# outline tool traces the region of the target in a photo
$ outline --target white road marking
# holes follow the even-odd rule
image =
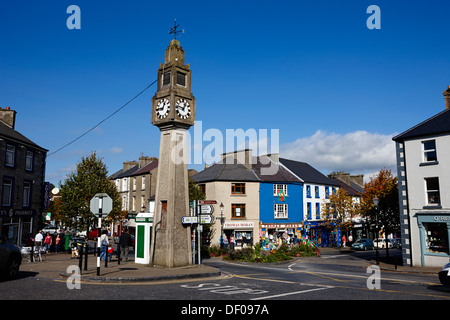
[[[286,296],[292,295],[301,294],[309,292],[321,290],[328,289],[330,288],[324,287],[320,287],[322,288],[317,288],[300,291],[292,292],[285,293],[276,295],[269,296],[265,296],[251,299],[252,300],[261,300],[274,298]]]

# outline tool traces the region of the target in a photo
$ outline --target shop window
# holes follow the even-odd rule
[[[439,184],[439,180],[436,176],[436,178],[425,178],[426,184],[427,201],[428,205],[440,205],[440,195]]]
[[[231,194],[245,194],[245,183],[232,183],[231,186]]]
[[[437,253],[442,253],[449,254],[449,243],[447,227],[447,223],[423,223],[425,230],[426,252]]]
[[[245,204],[232,204],[231,208],[232,210],[232,218],[241,219],[246,218],[245,208]]]

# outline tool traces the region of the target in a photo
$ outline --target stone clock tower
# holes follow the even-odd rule
[[[151,102],[151,122],[161,130],[159,158],[155,200],[155,210],[153,224],[151,254],[152,263],[159,266],[170,267],[186,266],[192,264],[191,245],[191,227],[181,224],[181,217],[189,215],[189,208],[186,131],[194,124],[196,113],[196,101],[191,92],[191,75],[190,66],[184,64],[184,52],[178,40],[174,39],[166,50],[164,64],[160,64],[158,71],[157,90]]]

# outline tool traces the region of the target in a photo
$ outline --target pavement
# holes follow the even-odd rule
[[[135,263],[131,257],[128,261],[121,261],[119,265],[117,258],[114,257],[105,268],[105,262],[101,260],[100,269],[100,275],[97,275],[97,257],[89,253],[88,258],[87,270],[85,270],[85,260],[82,261],[81,275],[81,281],[114,283],[133,282],[163,281],[185,279],[218,277],[222,272],[218,269],[204,264],[181,267],[168,268]],[[43,256],[43,261],[29,262],[25,257],[19,270],[33,276],[56,278],[68,278],[74,274],[69,267],[72,266],[79,266],[79,259],[71,257],[71,254],[63,253],[57,254],[51,253]],[[376,264],[376,260],[367,260],[351,255],[352,251],[348,249],[328,248],[320,248],[321,253],[321,257],[314,257],[296,258],[294,263],[304,263],[325,264],[334,265],[338,264],[364,268],[365,267]],[[381,256],[379,267],[383,271],[410,273],[436,274],[443,268],[433,267],[413,267],[396,265],[395,261],[400,262],[400,259],[394,260],[387,260]],[[338,259],[341,258],[348,257],[344,259]]]
[[[113,257],[111,262],[109,262],[105,268],[105,262],[101,259],[100,268],[100,275],[97,275],[97,257],[90,253],[88,256],[87,270],[85,270],[85,260],[83,256],[81,271],[81,281],[90,282],[104,282],[113,283],[136,282],[161,281],[184,279],[201,278],[217,277],[221,275],[220,270],[203,264],[187,266],[183,267],[167,268],[135,263],[132,258],[127,261],[121,261],[119,265],[117,258]],[[19,270],[33,276],[56,278],[67,278],[75,274],[69,266],[79,266],[80,259],[76,258],[72,258],[71,254],[63,253],[57,254],[51,253],[43,256],[41,261],[30,262],[29,259],[24,258],[21,266]]]

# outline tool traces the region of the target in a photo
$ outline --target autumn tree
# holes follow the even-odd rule
[[[337,191],[332,193],[329,197],[329,201],[322,203],[322,215],[324,222],[324,226],[329,229],[339,228],[343,233],[345,233],[352,228],[352,219],[355,215],[357,210],[356,205],[353,201],[352,196],[347,193],[343,188],[339,188]]]
[[[120,214],[121,202],[118,191],[114,184],[109,181],[107,169],[101,158],[98,158],[94,151],[92,154],[86,157],[82,157],[81,161],[77,165],[75,171],[70,173],[62,184],[60,182],[60,193],[62,204],[59,210],[60,217],[67,226],[81,230],[86,230],[94,225],[95,217],[90,211],[90,200],[98,193],[105,193],[109,195],[113,201],[113,209],[107,218],[115,221]]]
[[[361,200],[361,215],[365,217],[373,225],[377,225],[382,227],[384,231],[386,241],[389,234],[400,232],[400,222],[398,196],[398,186],[397,177],[392,176],[391,170],[383,169],[376,175],[370,178],[368,182],[364,184],[364,189]],[[378,208],[376,209],[373,202],[375,195],[379,200]],[[388,245],[386,249],[388,256]]]

